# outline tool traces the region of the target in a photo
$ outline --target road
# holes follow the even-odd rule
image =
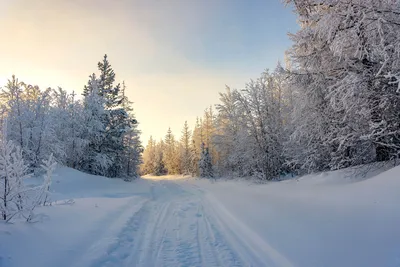
[[[190,183],[179,182],[172,180],[146,180],[150,185],[149,193],[140,204],[128,206],[120,213],[122,217],[128,218],[125,224],[113,238],[114,242],[104,250],[101,256],[90,260],[90,265],[87,259],[80,262],[75,266],[89,266],[93,267],[108,266],[141,266],[145,267],[156,266],[205,266],[209,267],[216,266],[292,266],[289,262],[266,244],[257,243],[254,233],[249,233],[221,206],[207,196],[203,190]],[[130,217],[125,215],[131,211]]]

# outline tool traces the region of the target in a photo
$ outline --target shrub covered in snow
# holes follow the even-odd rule
[[[24,161],[21,148],[13,143],[12,141],[7,140],[6,127],[3,127],[3,132],[0,138],[0,209],[1,219],[8,222],[17,217],[25,218],[27,221],[31,221],[34,216],[33,210],[38,206],[46,204],[49,199],[49,191],[53,172],[56,165],[52,154],[49,159],[43,161],[42,167],[46,171],[43,184],[35,187],[27,187],[23,181],[31,176],[28,172],[28,166]]]

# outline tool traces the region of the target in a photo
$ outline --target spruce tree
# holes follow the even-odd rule
[[[202,151],[199,163],[199,176],[205,178],[212,178],[214,177],[212,163],[211,155],[210,155],[208,147],[205,147],[204,142],[201,147]]]
[[[168,172],[168,174],[178,174],[179,172],[179,159],[177,151],[176,143],[175,138],[170,128],[169,128],[165,137],[164,158],[165,166]]]
[[[137,121],[132,111],[131,104],[126,95],[126,87],[124,82],[121,90],[120,84],[115,84],[115,73],[106,54],[102,61],[98,63],[98,69],[100,73],[99,77],[96,81],[98,87],[97,92],[98,96],[102,99],[104,109],[104,113],[102,117],[102,121],[104,128],[104,134],[102,140],[99,141],[98,149],[105,157],[113,163],[101,174],[109,177],[136,176],[136,170],[141,161],[140,155],[142,150],[139,138],[140,131],[137,128]],[[83,95],[87,96],[91,94],[94,89],[88,84],[84,89]]]
[[[93,174],[104,175],[112,163],[112,160],[103,148],[103,145],[106,134],[106,123],[105,125],[106,112],[104,108],[104,99],[98,92],[99,89],[98,84],[98,80],[95,74],[91,74],[87,87],[89,93],[84,97],[84,121],[86,128],[83,134],[83,139],[87,140],[88,144],[85,149],[79,168],[82,170]]]
[[[182,131],[181,143],[180,160],[181,166],[181,170],[182,174],[187,174],[191,173],[191,151],[190,142],[191,134],[188,125],[187,121],[186,120]]]
[[[162,140],[156,145],[155,152],[155,157],[153,171],[154,169],[154,175],[158,176],[166,174],[167,171],[166,170],[164,162],[164,143]]]

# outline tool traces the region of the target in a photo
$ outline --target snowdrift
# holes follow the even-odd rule
[[[94,264],[96,259],[109,257],[106,252],[108,247],[118,241],[118,235],[129,220],[142,207],[144,202],[153,199],[158,199],[160,203],[174,199],[174,194],[186,197],[181,200],[191,198],[202,203],[218,223],[214,230],[220,229],[218,235],[226,240],[225,247],[234,251],[244,251],[249,255],[265,256],[271,259],[270,266],[341,267],[369,266],[400,267],[400,165],[364,180],[349,176],[349,172],[345,170],[306,176],[301,178],[259,185],[237,181],[224,181],[213,183],[206,180],[175,177],[139,179],[131,183],[87,174],[65,167],[57,169],[52,186],[52,198],[55,202],[49,207],[41,207],[36,211],[41,215],[38,222],[29,224],[21,222],[10,224],[0,223],[0,267],[103,266]],[[199,216],[197,212],[188,210],[195,220]],[[30,184],[41,183],[40,179],[32,178]],[[159,195],[168,191],[169,187],[174,189],[170,195]],[[179,197],[173,201],[180,201]],[[188,206],[184,203],[180,206]]]
[[[350,170],[343,170],[306,176],[299,179],[294,179],[281,182],[272,182],[265,185],[256,185],[243,182],[226,182],[214,184],[203,181],[196,184],[208,192],[215,202],[219,202],[231,213],[231,217],[236,218],[249,229],[256,233],[257,237],[267,241],[272,246],[292,262],[294,266],[322,266],[341,267],[370,266],[391,267],[400,266],[400,165],[368,179],[362,179],[349,176]],[[234,223],[226,221],[227,224],[233,225]]]

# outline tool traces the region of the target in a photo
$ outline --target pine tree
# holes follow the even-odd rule
[[[104,55],[103,59],[104,60],[98,63],[98,68],[100,72],[99,81],[99,92],[100,96],[103,96],[106,100],[106,106],[108,109],[117,107],[123,102],[119,95],[120,91],[120,84],[114,85],[115,79],[115,74],[110,63],[109,63],[107,55]]]
[[[118,121],[115,125],[121,135],[118,137],[121,143],[122,147],[122,151],[116,155],[114,162],[115,167],[119,166],[118,168],[114,168],[114,172],[113,176],[127,176],[129,180],[132,177],[136,177],[139,166],[142,160],[141,157],[141,153],[143,149],[140,140],[140,132],[138,129],[138,123],[133,112],[132,103],[126,95],[126,86],[124,81],[120,93],[120,107],[117,111],[124,116],[120,116]]]
[[[156,146],[155,152],[154,169],[154,175],[160,176],[161,175],[165,175],[167,172],[164,162],[164,143],[161,139],[160,141]]]
[[[157,145],[155,139],[154,141],[151,135],[150,138],[146,147],[143,154],[143,163],[141,167],[141,173],[144,174],[154,174],[156,169],[155,166],[157,149]]]
[[[204,136],[204,140],[205,146],[211,149],[213,145],[212,142],[215,129],[214,122],[214,116],[213,111],[211,105],[208,110],[207,108],[204,112],[203,123],[203,128],[202,126]]]
[[[200,158],[202,150],[201,147],[204,142],[204,138],[203,127],[202,119],[197,117],[196,120],[195,126],[193,131],[192,140],[192,158],[191,163],[192,161],[192,167],[191,167],[193,175],[195,176],[199,175],[199,167],[198,165]]]
[[[191,153],[191,149],[190,145],[191,135],[187,121],[185,121],[184,126],[182,130],[182,134],[180,142],[180,148],[181,146],[180,153],[180,159],[181,167],[180,167],[182,174],[190,174],[191,172],[191,157],[192,157]]]
[[[101,150],[110,158],[113,163],[109,167],[105,173],[106,176],[115,177],[122,175],[123,166],[121,157],[124,150],[124,136],[127,130],[129,130],[129,124],[127,111],[120,107],[122,100],[119,94],[120,92],[120,84],[114,85],[115,79],[115,74],[108,60],[107,55],[105,55],[102,61],[98,63],[98,69],[100,72],[98,83],[99,90],[98,91],[99,96],[103,98],[105,103],[105,137],[101,146]]]
[[[106,174],[108,169],[112,164],[112,159],[104,148],[103,144],[106,137],[106,126],[105,121],[107,117],[105,106],[105,100],[99,93],[98,80],[95,74],[92,74],[88,83],[89,94],[85,96],[84,103],[84,119],[86,127],[83,138],[89,142],[86,148],[85,147],[84,157],[80,163],[80,169],[93,174],[104,175]]]
[[[170,128],[169,128],[165,137],[164,142],[164,154],[163,154],[165,166],[168,172],[168,174],[177,174],[180,172],[179,167],[180,163],[179,162],[179,156],[177,146],[174,135],[173,134]]]
[[[141,158],[142,146],[139,138],[140,132],[137,127],[138,122],[135,118],[131,105],[132,104],[128,99],[126,95],[126,87],[124,82],[121,90],[120,84],[114,85],[115,79],[115,73],[108,60],[107,55],[105,55],[102,61],[98,63],[98,68],[100,72],[99,78],[96,79],[97,87],[97,94],[99,99],[102,99],[102,104],[104,112],[102,112],[102,121],[104,128],[102,139],[99,142],[97,150],[103,155],[101,159],[108,167],[103,170],[101,174],[109,177],[136,176],[139,164],[141,163]],[[84,89],[84,94],[86,97],[93,94],[93,86],[87,85]]]
[[[214,176],[213,172],[212,159],[208,149],[203,143],[201,147],[202,151],[201,156],[199,162],[199,176],[205,178],[213,178]]]

